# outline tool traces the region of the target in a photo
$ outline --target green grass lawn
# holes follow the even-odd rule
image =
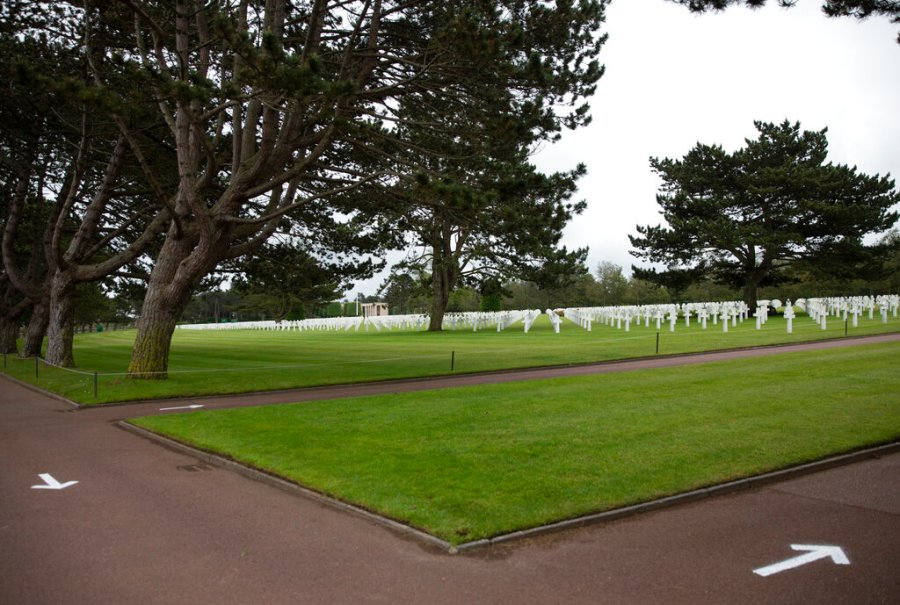
[[[41,365],[36,379],[33,360],[6,359],[6,373],[84,404],[91,404],[136,399],[245,392],[445,374],[450,373],[451,352],[455,352],[455,373],[622,359],[656,354],[656,327],[633,326],[630,332],[596,324],[590,333],[570,322],[563,322],[561,334],[555,334],[544,315],[526,335],[519,324],[504,331],[390,332],[315,332],[199,331],[177,330],[172,341],[169,379],[133,381],[126,376],[134,335],[133,331],[79,334],[74,341],[78,374]],[[794,334],[787,335],[783,318],[774,317],[758,332],[752,319],[723,334],[720,324],[702,330],[695,319],[688,330],[682,320],[673,334],[665,323],[660,335],[659,353],[667,354],[801,341],[844,336],[844,322],[831,320],[825,332],[803,314],[794,321]],[[853,335],[900,330],[900,319],[892,318],[884,325],[877,316],[874,320],[861,319],[859,327],[848,330]],[[97,375],[98,397],[94,397],[94,371]]]
[[[900,343],[890,343],[672,368],[298,404],[143,418],[135,424],[280,475],[316,490],[405,522],[455,544],[652,499],[808,461],[832,454],[900,438]]]

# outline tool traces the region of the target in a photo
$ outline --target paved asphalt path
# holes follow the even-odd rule
[[[365,520],[209,465],[117,428],[111,421],[147,413],[150,404],[75,411],[70,406],[0,377],[0,600],[1,604],[267,603],[900,603],[900,453],[766,486],[599,525],[452,556]],[[849,566],[821,560],[765,577],[752,571],[800,555],[790,545],[840,545],[849,560]],[[57,482],[79,481],[62,490],[32,489],[45,483],[40,474],[50,474]]]

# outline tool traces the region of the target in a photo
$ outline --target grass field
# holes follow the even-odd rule
[[[675,368],[299,404],[144,418],[135,424],[236,459],[422,529],[455,544],[634,503],[784,467],[900,437],[900,343],[891,343],[741,360]]]
[[[520,324],[499,333],[495,331],[399,332],[338,332],[176,331],[171,350],[169,379],[135,381],[125,377],[134,337],[134,331],[82,334],[75,337],[76,372],[40,365],[35,379],[35,361],[7,357],[5,372],[76,401],[91,404],[137,399],[245,392],[445,374],[451,373],[451,354],[455,354],[455,373],[587,362],[647,356],[656,354],[656,327],[633,326],[630,332],[596,324],[590,333],[567,321],[556,335],[544,315],[526,335]],[[844,336],[844,322],[832,319],[826,332],[804,315],[794,320],[794,334],[787,335],[783,318],[774,317],[758,332],[752,319],[723,333],[720,324],[703,330],[695,320],[688,330],[682,320],[673,334],[665,324],[659,338],[659,354],[667,354],[792,342]],[[900,330],[900,319],[892,317],[886,325],[877,317],[873,320],[862,318],[858,328],[849,328],[850,336]]]

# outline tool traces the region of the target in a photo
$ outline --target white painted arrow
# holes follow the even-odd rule
[[[843,550],[839,546],[817,545],[791,545],[791,548],[796,551],[807,551],[805,554],[774,564],[754,570],[753,573],[764,577],[801,566],[822,559],[831,558],[833,563],[841,565],[849,565],[850,562]]]
[[[193,404],[193,405],[174,407],[162,408],[158,411],[172,411],[176,410],[197,409],[205,407],[199,404]]]
[[[46,483],[39,485],[33,485],[31,489],[40,489],[61,490],[79,483],[78,481],[70,481],[63,483],[61,483],[55,479],[51,474],[40,474],[39,477]]]

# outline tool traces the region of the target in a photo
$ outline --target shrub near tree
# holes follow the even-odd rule
[[[667,265],[667,271],[634,268],[634,276],[666,285],[675,281],[685,287],[702,276],[741,289],[743,301],[755,309],[758,287],[784,279],[789,268],[800,266],[813,267],[820,275],[843,274],[848,266],[863,267],[877,260],[879,249],[864,246],[863,236],[889,229],[897,221],[898,213],[890,210],[900,199],[893,180],[886,176],[861,174],[855,167],[827,163],[827,131],[801,131],[799,124],[786,121],[780,124],[755,122],[759,136],[731,154],[718,145],[698,144],[680,160],[651,158],[650,164],[663,181],[657,200],[667,225],[637,227],[638,236],[629,236],[637,258]]]

